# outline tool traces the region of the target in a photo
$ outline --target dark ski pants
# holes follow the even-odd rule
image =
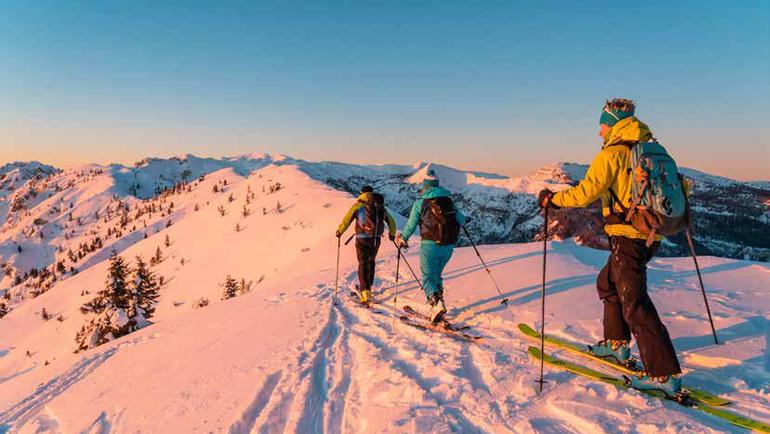
[[[375,264],[376,258],[381,242],[378,236],[373,238],[356,238],[356,245],[358,264],[359,290],[369,289],[370,291],[374,282],[375,272]]]
[[[597,289],[604,306],[604,338],[608,340],[630,340],[632,334],[637,342],[641,359],[646,371],[652,376],[661,377],[680,373],[681,369],[670,337],[657,312],[647,292],[646,265],[659,248],[659,243],[655,243],[650,249],[645,245],[645,241],[623,237],[610,237],[611,253],[606,264],[597,277]]]

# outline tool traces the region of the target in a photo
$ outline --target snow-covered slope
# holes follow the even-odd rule
[[[55,257],[88,242],[85,255],[44,279],[30,278],[10,291],[11,312],[0,320],[0,432],[466,432],[612,432],[633,422],[639,431],[723,431],[732,427],[695,411],[551,371],[545,394],[535,394],[535,368],[525,356],[527,344],[514,330],[518,322],[534,323],[538,319],[541,243],[481,247],[511,306],[503,307],[472,249],[458,248],[447,270],[446,292],[451,316],[485,338],[479,345],[458,342],[400,324],[394,314],[402,304],[421,307],[424,299],[402,263],[400,284],[395,286],[395,250],[386,242],[381,249],[376,287],[379,315],[353,305],[346,296],[356,282],[354,247],[342,248],[339,292],[341,306],[331,307],[335,285],[336,225],[354,199],[342,190],[360,188],[360,182],[378,183],[396,212],[412,198],[417,186],[404,180],[427,166],[359,166],[336,163],[308,163],[286,157],[248,156],[229,159],[198,159],[190,156],[176,160],[147,160],[134,168],[97,166],[49,175],[41,202],[14,215],[3,228],[3,249],[18,239],[24,245],[21,255],[9,251],[4,258],[20,265],[46,251]],[[770,355],[768,351],[770,266],[761,263],[706,257],[700,259],[723,346],[714,347],[690,259],[655,259],[649,267],[652,294],[688,369],[684,382],[729,396],[737,410],[770,422]],[[79,308],[104,286],[109,253],[114,250],[131,262],[136,255],[148,260],[160,250],[162,260],[152,269],[164,279],[153,325],[94,349],[74,353],[76,332],[88,319]],[[601,306],[592,283],[607,254],[566,241],[550,243],[548,280],[547,327],[551,333],[585,343],[599,339]],[[533,200],[530,193],[548,185],[560,189],[580,174],[580,166],[562,165],[516,180],[478,174],[466,175],[459,199],[464,207],[480,206],[481,219]],[[250,292],[227,301],[220,300],[226,276],[252,283]],[[31,225],[45,237],[13,238]],[[406,255],[419,274],[417,251]],[[538,226],[536,215],[522,222]],[[144,200],[158,188],[163,193]],[[399,306],[391,307],[397,291]],[[40,318],[44,308],[51,320]]]
[[[540,244],[490,246],[481,249],[511,302],[509,309],[499,304],[471,249],[459,249],[447,272],[447,297],[452,317],[484,336],[483,344],[462,343],[394,322],[391,296],[398,291],[400,304],[421,304],[417,286],[403,275],[400,286],[394,287],[395,258],[392,248],[383,249],[376,295],[384,314],[375,314],[353,305],[345,296],[355,280],[353,249],[343,251],[339,308],[330,306],[334,285],[333,238],[329,237],[248,295],[196,310],[184,305],[172,308],[170,300],[213,289],[214,279],[205,280],[212,267],[194,269],[199,254],[190,252],[191,262],[184,273],[194,273],[202,282],[194,287],[173,280],[168,285],[163,317],[157,324],[90,352],[74,355],[60,349],[69,343],[67,322],[38,324],[39,319],[16,311],[6,319],[11,330],[44,329],[33,333],[12,334],[7,326],[0,330],[1,351],[0,421],[18,432],[236,432],[615,432],[622,426],[653,432],[698,432],[737,431],[726,424],[692,410],[555,371],[546,371],[548,383],[542,396],[535,392],[536,367],[525,357],[527,343],[515,333],[516,323],[538,321]],[[766,265],[705,257],[704,266],[723,346],[713,347],[693,272],[687,259],[659,259],[650,266],[653,295],[686,366],[685,382],[723,394],[734,401],[733,408],[770,422],[770,355],[766,348],[769,304],[763,290],[770,285],[770,271]],[[547,311],[548,331],[583,343],[601,338],[600,306],[592,284],[605,253],[569,243],[551,244]],[[253,249],[245,243],[229,244],[235,258]],[[247,257],[227,267],[235,273],[248,273]],[[53,302],[53,290],[35,300],[33,310]],[[413,252],[408,257],[413,265],[419,261]]]

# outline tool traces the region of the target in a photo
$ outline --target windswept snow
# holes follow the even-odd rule
[[[104,283],[107,252],[95,253],[80,273],[56,282],[50,290],[20,303],[0,322],[0,432],[226,432],[230,433],[329,432],[714,432],[739,430],[700,412],[552,370],[546,370],[546,391],[536,394],[536,366],[525,356],[529,342],[517,335],[516,324],[539,322],[542,243],[482,245],[481,252],[511,304],[503,306],[472,249],[458,248],[446,271],[446,294],[450,317],[485,338],[478,344],[463,342],[401,324],[395,316],[405,303],[423,310],[424,298],[402,262],[399,284],[395,285],[396,251],[386,240],[381,247],[375,291],[378,314],[356,306],[347,295],[356,282],[356,260],[353,245],[342,248],[338,297],[341,304],[333,306],[337,241],[333,233],[354,197],[331,186],[327,178],[343,168],[366,177],[372,171],[335,163],[288,164],[289,157],[246,156],[233,158],[234,165],[217,166],[187,191],[167,198],[175,202],[172,226],[154,226],[147,236],[110,244],[131,262],[136,254],[148,259],[160,246],[164,259],[153,270],[165,278],[153,325],[92,350],[73,354],[75,333],[86,319],[78,310]],[[685,383],[719,393],[734,401],[734,409],[770,423],[770,298],[770,267],[763,263],[703,256],[701,264],[722,346],[714,346],[691,259],[661,257],[650,262],[650,291],[685,366]],[[566,241],[549,243],[546,322],[548,332],[580,343],[601,339],[601,307],[593,284],[607,254]],[[87,205],[97,196],[114,194],[115,171],[106,171],[70,200]],[[139,165],[169,178],[190,169],[189,179],[199,178],[206,163],[180,157],[180,172],[150,160]],[[220,300],[226,275],[254,282],[251,292],[226,301]],[[543,173],[529,177],[526,185],[567,182]],[[509,181],[470,174],[468,186]],[[419,254],[415,248],[406,253],[410,264],[419,274]],[[401,169],[383,166],[381,173],[398,178]],[[40,319],[42,308],[63,321]],[[203,297],[210,301],[207,307],[194,307]]]

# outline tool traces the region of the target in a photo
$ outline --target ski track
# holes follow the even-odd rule
[[[41,385],[33,392],[21,401],[0,413],[0,433],[4,429],[14,427],[21,427],[44,408],[47,403],[63,393],[70,387],[82,380],[117,352],[118,348],[114,347],[108,350],[83,359],[76,364],[68,371],[54,378],[47,383]]]

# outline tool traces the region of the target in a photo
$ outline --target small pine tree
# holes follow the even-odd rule
[[[224,289],[222,297],[222,300],[226,300],[232,298],[236,296],[238,291],[238,284],[236,280],[229,275],[227,275],[224,285]]]
[[[2,318],[6,315],[7,315],[9,311],[6,305],[6,302],[4,301],[0,301],[0,318]]]
[[[241,227],[240,227],[239,223],[236,223],[235,231],[238,233],[241,231]]]
[[[45,321],[46,321],[50,320],[51,316],[44,307],[43,307],[41,311],[41,318]]]
[[[81,328],[76,335],[76,352],[92,348],[129,333],[132,329],[132,323],[129,318],[127,312],[130,301],[130,292],[127,281],[130,272],[127,262],[114,251],[110,259],[110,263],[104,288],[90,301],[81,307],[81,312],[96,314],[89,322]]]
[[[129,311],[129,318],[134,318],[137,328],[141,328],[147,325],[147,321],[154,316],[155,306],[159,297],[159,285],[155,275],[141,257],[137,256],[133,282],[131,289],[132,302]]]
[[[155,264],[161,263],[163,259],[162,252],[159,246],[157,246],[155,254],[152,259],[154,260]]]
[[[235,199],[232,193],[228,196],[228,202],[231,203],[235,200]]]
[[[245,218],[249,216],[251,211],[250,210],[246,205],[244,205],[242,211],[242,216]]]
[[[164,243],[166,247],[169,247],[171,244],[170,239],[168,235],[166,235],[165,238]]]
[[[130,271],[128,265],[124,259],[114,252],[110,259],[110,265],[104,295],[110,305],[116,308],[123,309],[127,308],[128,304],[128,295],[129,293],[127,281],[128,275]]]
[[[278,214],[279,212],[279,214],[283,212],[282,206],[280,202],[281,201],[277,201],[275,209]]]

